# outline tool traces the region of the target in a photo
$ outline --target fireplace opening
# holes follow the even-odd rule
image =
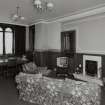
[[[97,61],[87,60],[86,59],[85,66],[86,70],[86,74],[90,76],[97,76],[97,68],[98,70],[97,65]]]

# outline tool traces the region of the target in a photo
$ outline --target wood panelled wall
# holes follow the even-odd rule
[[[47,66],[49,68],[54,68],[56,65],[56,58],[61,55],[61,52],[47,51],[35,51],[34,53],[30,51],[31,52],[27,52],[27,54],[26,54],[28,59],[35,62],[37,66]]]
[[[40,51],[36,51],[34,54],[34,60],[38,66],[47,66],[47,67],[52,69],[56,67],[56,58],[59,56],[61,56],[61,52],[49,51],[42,51],[44,52]]]
[[[47,66],[48,68],[53,70],[57,65],[56,64],[56,58],[60,56],[62,56],[62,55],[61,51],[35,51],[34,53],[30,52],[27,52],[27,58],[30,59],[30,60],[35,62],[37,66]],[[74,59],[75,61],[74,57],[76,56],[69,56],[70,60],[70,66],[69,64],[70,72],[73,72],[75,66],[74,63],[75,65]]]
[[[51,69],[54,69],[56,66],[56,58],[60,56],[62,56],[61,52],[53,51],[35,51],[33,55],[30,55],[32,56],[28,58],[33,58],[33,59],[38,66],[46,66]],[[75,53],[77,54],[73,54],[75,55],[71,57],[69,55],[70,59],[70,63],[69,64],[70,68],[69,66],[70,70],[68,71],[73,72],[75,72],[76,69],[79,65],[80,63],[82,65],[81,70],[83,70],[83,55],[90,55],[101,56],[102,58],[102,76],[105,77],[105,55],[96,54],[92,54],[80,53]]]

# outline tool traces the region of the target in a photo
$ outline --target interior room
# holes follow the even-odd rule
[[[105,105],[105,57],[105,0],[0,0],[0,105]]]

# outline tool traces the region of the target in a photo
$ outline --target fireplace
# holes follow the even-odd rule
[[[86,61],[85,66],[86,75],[93,76],[94,77],[95,76],[96,78],[97,74],[97,61],[87,60],[86,59],[85,63]]]
[[[83,72],[79,74],[75,73],[74,72],[74,77],[78,79],[93,83],[96,83],[100,85],[101,86],[103,86],[104,85],[102,79],[102,74],[101,76],[102,72],[102,60],[101,56],[97,56],[87,55],[83,55]]]
[[[88,76],[97,78],[101,78],[101,73],[102,63],[101,56],[95,56],[87,55],[83,55],[83,74],[84,76]]]

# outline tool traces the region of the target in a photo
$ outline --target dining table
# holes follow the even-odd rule
[[[7,58],[1,58],[0,61],[0,77],[6,77],[15,75],[20,72],[22,71],[22,65],[28,62],[29,60],[25,58],[19,57],[9,57]]]

